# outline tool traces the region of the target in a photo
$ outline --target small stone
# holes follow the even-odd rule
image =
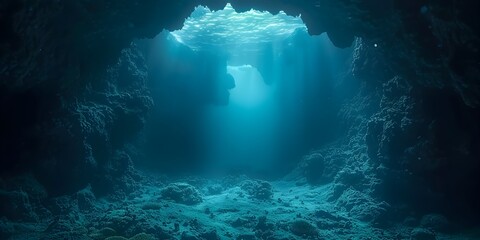
[[[304,220],[296,220],[290,224],[290,231],[295,235],[302,237],[314,237],[318,235],[318,233],[317,228],[308,222]]]

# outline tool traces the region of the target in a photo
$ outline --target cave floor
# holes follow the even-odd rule
[[[303,239],[429,239],[431,238],[411,238],[412,227],[398,225],[382,228],[370,223],[359,220],[343,207],[339,207],[337,202],[329,200],[334,187],[332,183],[314,187],[305,183],[290,181],[267,182],[250,180],[216,181],[195,178],[169,181],[164,178],[145,178],[132,194],[114,197],[93,199],[72,197],[65,204],[71,204],[63,213],[49,219],[44,219],[42,224],[16,223],[13,227],[22,234],[15,235],[10,239],[98,239],[117,240],[128,239],[132,240],[149,239],[241,239],[245,240],[254,239],[284,240]],[[437,234],[435,239],[475,239],[465,236],[449,236]],[[180,187],[168,192],[163,191],[168,187],[180,183]],[[242,182],[249,181],[250,190]],[[261,186],[268,186],[264,190]],[[195,198],[197,194],[201,199]]]

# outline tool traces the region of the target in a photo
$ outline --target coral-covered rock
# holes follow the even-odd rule
[[[270,183],[265,181],[257,180],[245,180],[247,181],[243,181],[240,185],[241,189],[245,191],[252,199],[263,200],[270,200],[273,196],[273,189]]]
[[[310,223],[304,220],[296,220],[291,223],[289,228],[291,232],[295,235],[306,238],[310,238],[314,237],[318,235],[318,231],[316,227]]]
[[[108,212],[106,214],[103,218],[102,222],[101,223],[103,227],[112,228],[110,229],[115,229],[118,233],[123,234],[135,227],[138,223],[137,218],[136,220],[137,215],[133,212],[129,210],[120,209],[116,209]]]
[[[348,188],[341,196],[337,201],[338,206],[343,207],[349,212],[351,216],[365,222],[370,222],[375,224],[386,225],[386,221],[388,220],[389,209],[390,207],[388,203],[384,202],[379,202],[374,199],[369,195],[363,192],[358,191],[352,188]]]
[[[102,194],[118,191],[129,192],[127,184],[102,184],[114,179],[123,178],[118,175],[123,175],[127,178],[131,178],[133,173],[128,166],[131,162],[130,157],[118,153],[124,151],[124,144],[129,141],[142,129],[145,118],[152,105],[146,86],[146,75],[145,60],[136,46],[134,45],[123,51],[118,62],[105,71],[101,77],[104,81],[100,81],[81,90],[77,99],[65,99],[61,111],[47,125],[52,126],[45,135],[50,139],[50,149],[44,164],[37,171],[37,175],[51,195],[56,195],[75,192],[90,183],[94,192]],[[58,177],[64,180],[62,185],[58,185],[56,181]]]
[[[133,162],[129,154],[122,150],[118,150],[111,154],[108,164],[107,162],[102,170],[104,174],[103,176],[98,176],[93,183],[93,189],[100,194],[110,193],[114,193],[118,195],[124,195],[133,191],[137,185],[136,179],[137,181],[140,177],[138,173],[133,166]]]
[[[202,202],[203,200],[202,196],[198,190],[193,186],[186,183],[171,183],[162,189],[160,192],[162,199],[171,200],[178,203],[189,205],[194,205]]]
[[[388,166],[398,166],[397,156],[401,154],[406,148],[410,147],[420,132],[416,131],[422,122],[422,118],[415,117],[415,112],[418,108],[414,99],[409,96],[412,88],[406,80],[399,77],[395,77],[383,85],[383,95],[380,103],[381,111],[374,115],[369,122],[366,136],[365,136],[368,148],[368,152],[370,157]]]

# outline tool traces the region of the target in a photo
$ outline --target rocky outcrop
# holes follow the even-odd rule
[[[193,186],[186,183],[171,183],[161,190],[161,195],[162,199],[172,200],[177,203],[189,205],[194,205],[202,202],[203,198],[199,191]]]
[[[240,188],[246,192],[249,196],[250,198],[258,200],[265,201],[271,200],[271,199],[273,195],[273,189],[270,183],[265,181],[257,180],[245,180],[247,181],[243,181],[240,185]]]
[[[89,178],[83,172],[81,176],[74,174],[79,179],[72,179],[71,183],[86,180],[100,183],[92,185],[95,191],[112,191],[116,183],[122,182],[126,185],[117,189],[131,189],[131,183],[125,183],[126,179],[134,175],[132,162],[128,153],[124,149],[126,143],[130,142],[143,127],[147,113],[153,104],[146,86],[146,73],[145,63],[141,53],[133,45],[131,48],[124,50],[118,63],[107,70],[105,77],[107,81],[88,85],[83,94],[65,108],[68,112],[65,117],[59,119],[58,131],[66,131],[64,136],[69,136],[67,143],[63,138],[63,145],[69,146],[69,152],[60,152],[67,155],[63,157],[73,162],[76,158],[78,163],[84,166],[77,170],[88,168],[92,174]],[[66,167],[58,169],[74,169]],[[70,161],[65,164],[72,164]],[[122,181],[115,181],[122,178]],[[48,168],[43,170],[48,172]]]
[[[57,95],[50,98],[57,104],[54,108],[43,103],[46,99],[38,98],[39,103],[27,108],[47,112],[43,116],[28,122],[23,126],[16,124],[20,129],[14,127],[9,131],[14,131],[18,134],[9,136],[8,142],[2,147],[8,147],[11,143],[16,145],[11,148],[2,148],[2,154],[4,158],[2,171],[17,171],[34,170],[36,176],[45,187],[50,195],[54,195],[74,192],[91,182],[95,192],[111,191],[118,182],[112,183],[113,179],[124,179],[133,176],[132,161],[124,149],[125,143],[130,140],[142,129],[146,114],[153,104],[146,88],[146,72],[144,59],[136,47],[132,46],[122,52],[122,57],[99,78],[97,83],[88,84],[75,98]],[[6,136],[2,135],[1,139],[7,141]]]
[[[478,134],[478,128],[471,121],[478,121],[478,110],[467,107],[461,97],[450,90],[427,87],[420,82],[419,77],[412,77],[406,72],[395,71],[389,68],[391,62],[384,60],[385,55],[375,53],[377,49],[358,41],[354,57],[353,72],[355,78],[366,82],[360,94],[351,101],[352,105],[345,105],[342,111],[343,117],[351,127],[348,133],[353,139],[359,139],[354,134],[362,134],[372,171],[367,171],[374,174],[373,194],[392,203],[406,203],[420,213],[426,213],[439,210],[453,218],[463,216],[462,221],[467,219],[466,214],[472,216],[478,213],[478,205],[470,190],[477,187],[478,177],[474,173],[480,170],[477,159],[479,155],[477,147],[479,141],[469,136]],[[380,68],[388,70],[382,72]]]

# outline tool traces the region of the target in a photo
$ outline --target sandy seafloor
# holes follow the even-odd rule
[[[57,199],[58,214],[50,219],[45,219],[43,224],[15,223],[3,223],[21,233],[13,235],[10,239],[105,239],[109,240],[178,239],[188,240],[201,239],[271,239],[311,239],[475,239],[476,232],[447,234],[437,232],[415,219],[406,220],[403,224],[384,226],[375,221],[371,222],[365,221],[366,216],[354,206],[362,206],[366,200],[353,194],[347,199],[342,197],[332,200],[335,189],[334,183],[312,186],[301,180],[295,181],[286,180],[271,182],[252,180],[243,176],[225,178],[217,181],[197,178],[171,180],[157,177],[143,177],[142,182],[133,193],[123,196],[96,199],[88,188],[74,195]]]

